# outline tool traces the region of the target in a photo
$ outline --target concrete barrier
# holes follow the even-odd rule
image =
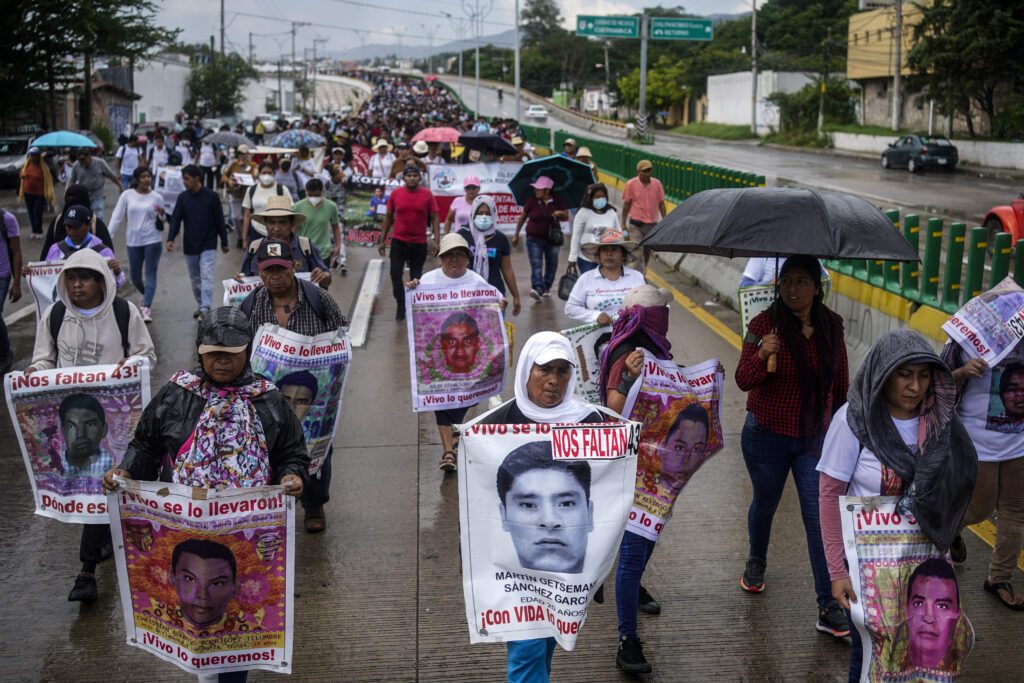
[[[953,143],[957,148],[960,161],[971,165],[1018,170],[1024,170],[1024,143],[996,142],[955,139]],[[835,132],[830,134],[835,149],[858,152],[879,154],[900,136],[895,133],[891,136],[881,136]]]

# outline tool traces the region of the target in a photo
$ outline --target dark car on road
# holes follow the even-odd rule
[[[940,136],[912,135],[905,135],[889,145],[887,149],[882,152],[881,161],[883,168],[900,167],[905,167],[912,173],[922,171],[926,168],[937,168],[952,172],[958,162],[958,151],[948,138]]]

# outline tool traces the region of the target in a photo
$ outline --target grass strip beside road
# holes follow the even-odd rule
[[[672,128],[668,132],[679,134],[690,135],[723,140],[736,140],[757,139],[758,135],[752,132],[749,125],[737,125],[708,122],[697,122]]]

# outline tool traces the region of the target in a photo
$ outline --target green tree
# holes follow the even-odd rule
[[[522,32],[522,44],[527,47],[539,45],[552,35],[565,32],[561,27],[561,16],[558,4],[555,0],[526,0],[520,12],[520,24]]]
[[[218,53],[211,58],[209,45],[176,45],[174,50],[190,56],[191,69],[186,83],[189,94],[183,109],[190,114],[202,116],[212,116],[237,113],[244,98],[243,89],[248,82],[257,78],[259,74],[248,62],[235,52],[221,57]]]
[[[691,92],[687,82],[687,71],[685,66],[666,55],[662,55],[652,68],[648,69],[646,89],[646,109],[651,110],[665,110],[676,104],[682,103]],[[639,103],[639,69],[635,69],[629,74],[618,81],[619,90],[621,101],[629,107],[636,108]]]
[[[1020,45],[1020,38],[1024,33],[1024,8],[1018,0],[935,0],[931,5],[917,5],[923,14],[922,19],[914,28],[915,45],[907,54],[907,64],[915,74],[915,83],[923,88],[925,94],[939,103],[940,110],[947,114],[960,113],[967,119],[969,134],[973,137],[975,133],[970,106],[972,102],[985,113],[992,127],[995,123],[997,97],[1001,89],[1018,92],[1024,79],[1024,53]]]
[[[821,89],[821,79],[816,79],[813,83],[807,84],[797,93],[776,93],[769,95],[767,99],[779,106],[781,129],[786,132],[796,133],[816,131]],[[848,124],[856,122],[854,103],[855,95],[844,75],[828,79],[825,97],[825,114],[824,119],[826,124]]]

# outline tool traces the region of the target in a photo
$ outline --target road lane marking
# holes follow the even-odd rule
[[[367,269],[358,295],[349,329],[350,340],[354,348],[365,345],[374,302],[379,292],[381,276],[383,269],[384,259],[377,258],[371,260],[367,265]]]
[[[737,350],[742,349],[742,341],[740,335],[731,330],[727,326],[672,286],[666,280],[656,273],[648,269],[646,277],[659,287],[667,289],[671,292],[675,301],[697,318],[701,322]]]
[[[995,543],[996,526],[991,522],[987,520],[967,527],[972,531],[990,546],[994,547]],[[1024,571],[1024,552],[1021,552],[1018,561],[1018,568]]]

